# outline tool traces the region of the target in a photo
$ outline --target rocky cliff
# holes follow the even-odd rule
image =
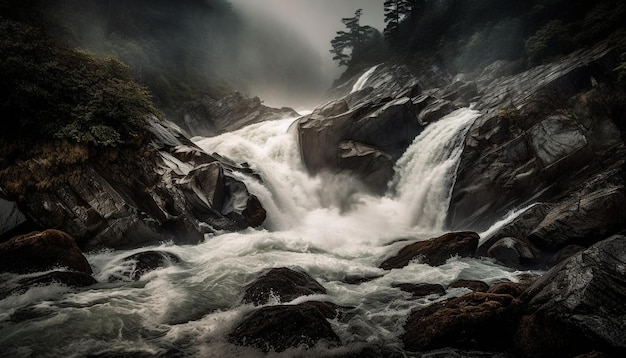
[[[24,225],[22,216],[30,227],[45,228],[60,228],[73,236],[83,250],[102,248],[128,248],[168,241],[180,244],[199,243],[205,234],[220,231],[232,231],[261,225],[265,218],[265,212],[257,198],[249,193],[244,184],[233,176],[234,172],[255,175],[248,168],[237,165],[224,158],[204,152],[183,136],[178,128],[170,122],[153,119],[149,121],[150,143],[143,149],[138,161],[130,161],[118,151],[110,150],[106,155],[119,156],[110,161],[102,162],[84,163],[69,181],[43,188],[4,202],[5,206],[13,209],[10,214],[11,222],[7,221],[5,231],[11,230],[11,223]],[[26,170],[37,170],[36,158],[17,164]]]
[[[572,53],[555,62],[535,67],[520,73],[514,73],[519,66],[512,62],[498,61],[484,69],[482,73],[450,75],[435,67],[423,68],[419,71],[399,64],[382,64],[334,89],[330,94],[339,98],[328,102],[299,120],[297,127],[302,159],[311,173],[348,171],[361,179],[372,193],[385,194],[399,156],[424,128],[456,108],[468,106],[480,111],[481,115],[472,125],[465,141],[445,225],[451,229],[469,229],[483,231],[509,211],[536,203],[527,212],[492,236],[482,238],[480,253],[496,256],[514,266],[534,267],[554,263],[552,255],[573,245],[583,248],[626,229],[626,211],[623,167],[626,156],[624,133],[626,126],[626,94],[614,71],[619,65],[619,52],[605,43]]]

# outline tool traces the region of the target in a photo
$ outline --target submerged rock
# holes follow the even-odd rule
[[[235,344],[256,347],[265,352],[281,352],[289,348],[302,346],[311,347],[321,341],[336,345],[341,343],[339,338],[318,308],[305,304],[285,305],[263,307],[253,312],[241,322],[229,336],[229,340]]]
[[[479,237],[477,233],[463,231],[465,232],[456,232],[448,233],[440,237],[428,240],[416,242],[401,249],[399,253],[381,263],[380,268],[387,270],[397,268],[401,268],[409,264],[410,261],[418,259],[423,263],[433,266],[438,266],[444,264],[451,256],[468,257],[474,255],[478,245]]]
[[[54,272],[47,273],[43,275],[22,279],[18,283],[22,286],[13,292],[23,292],[32,286],[49,285],[55,283],[61,284],[70,287],[74,287],[74,288],[90,286],[98,282],[89,274],[84,272],[66,271],[52,271]]]
[[[66,233],[58,230],[49,229],[42,232],[32,232],[25,235],[17,236],[6,242],[0,244],[0,272],[27,273],[41,271],[45,271],[59,267],[65,267],[73,271],[91,274],[92,270],[87,260],[72,237]]]
[[[270,301],[272,297],[280,299],[281,302],[289,302],[296,298],[303,296],[317,294],[326,294],[326,289],[308,274],[304,272],[300,272],[287,268],[273,268],[246,287],[245,293],[242,301],[246,303],[252,303],[256,305],[263,305]]]
[[[136,280],[135,281],[139,280],[142,275],[160,268],[163,268],[178,264],[183,261],[179,257],[172,253],[164,251],[144,251],[126,257],[122,259],[120,265],[124,266],[123,275],[117,278]]]
[[[435,294],[441,296],[445,294],[446,292],[445,288],[440,284],[422,283],[415,284],[407,283],[402,283],[400,284],[395,284],[392,286],[400,289],[403,291],[408,292],[412,294],[414,298],[422,297],[431,295]]]

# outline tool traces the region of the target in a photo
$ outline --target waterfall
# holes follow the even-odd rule
[[[411,241],[427,239],[441,234],[441,223],[446,212],[465,133],[479,113],[463,108],[430,125],[418,136],[397,164],[397,174],[386,196],[372,196],[354,190],[358,183],[350,176],[329,174],[310,176],[302,165],[294,133],[287,130],[296,118],[254,124],[239,130],[210,138],[193,138],[197,144],[209,152],[218,152],[238,162],[246,162],[261,175],[262,181],[240,175],[252,193],[258,196],[269,214],[265,228],[209,236],[200,245],[178,246],[167,244],[139,249],[95,252],[86,255],[99,283],[86,289],[75,289],[56,284],[31,288],[24,292],[12,291],[23,276],[10,274],[0,274],[0,345],[7,356],[157,356],[228,356],[261,357],[266,356],[253,348],[234,346],[227,336],[254,307],[239,303],[245,287],[261,271],[271,267],[300,267],[319,281],[328,291],[323,297],[302,297],[296,300],[325,300],[347,307],[357,307],[346,319],[329,321],[342,340],[342,353],[326,347],[295,348],[289,352],[295,356],[331,356],[358,352],[364,341],[402,350],[401,336],[404,320],[411,309],[429,304],[429,300],[417,300],[393,286],[400,282],[428,282],[446,285],[460,278],[469,277],[489,283],[516,279],[515,273],[488,261],[470,258],[451,258],[446,264],[436,267],[414,262],[400,270],[383,271],[378,267],[382,261]],[[144,274],[137,282],[115,280],[129,267],[123,264],[123,257],[147,250],[166,251],[179,257],[183,263]],[[443,299],[465,293],[464,289],[449,289]],[[359,284],[348,283],[354,278],[378,277]],[[33,337],[45,337],[34,344]]]
[[[477,111],[468,109],[460,109],[429,125],[413,142],[396,164],[396,178],[394,179],[397,199],[405,209],[405,220],[411,225],[417,225],[425,228],[442,229],[447,213],[453,186],[455,182],[459,161],[467,131],[476,118],[481,114]]]
[[[362,90],[370,77],[374,72],[380,65],[380,64],[374,66],[370,68],[362,75],[359,78],[354,84],[350,93],[351,93]]]

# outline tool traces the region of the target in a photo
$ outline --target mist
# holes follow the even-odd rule
[[[235,11],[242,14],[248,23],[266,24],[267,28],[276,27],[281,27],[292,33],[295,39],[308,48],[313,50],[318,60],[317,67],[318,76],[306,85],[309,89],[308,93],[302,93],[295,97],[293,92],[285,91],[284,78],[266,78],[250,87],[250,92],[265,99],[267,103],[272,104],[306,107],[317,104],[324,92],[329,89],[333,81],[346,69],[340,68],[329,53],[331,40],[338,31],[346,29],[340,18],[352,17],[357,9],[364,9],[360,24],[371,26],[381,31],[384,27],[383,1],[378,0],[231,0]],[[299,80],[294,77],[286,81]],[[285,71],[284,76],[289,76]]]

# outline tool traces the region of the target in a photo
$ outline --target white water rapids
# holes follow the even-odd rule
[[[518,273],[485,260],[469,258],[452,258],[444,265],[435,267],[415,262],[404,268],[385,272],[377,266],[412,240],[432,238],[441,234],[465,133],[479,113],[464,108],[432,124],[417,138],[397,164],[397,176],[391,183],[388,196],[380,197],[364,195],[355,190],[357,183],[347,175],[309,176],[302,166],[294,134],[288,130],[294,119],[260,123],[213,138],[195,138],[197,144],[209,152],[218,152],[238,162],[246,162],[261,174],[264,183],[241,175],[251,192],[258,196],[267,211],[268,218],[264,228],[210,236],[202,244],[191,246],[164,245],[127,251],[109,251],[87,254],[99,284],[80,290],[57,285],[32,288],[25,292],[12,294],[0,300],[0,355],[15,357],[80,357],[88,355],[111,354],[205,357],[260,357],[265,355],[256,349],[236,346],[228,342],[226,336],[254,306],[240,304],[244,288],[260,271],[273,267],[300,267],[320,282],[328,291],[327,295],[301,298],[297,300],[324,300],[355,308],[347,322],[331,321],[332,327],[342,340],[343,347],[330,349],[321,344],[308,350],[300,348],[269,354],[276,357],[307,356],[313,357],[350,352],[364,343],[401,348],[399,339],[404,321],[411,310],[438,300],[467,293],[466,289],[449,289],[444,297],[412,299],[410,294],[391,286],[396,283],[438,283],[446,285],[458,279],[475,279],[491,283],[504,279],[514,280]],[[109,282],[109,278],[125,269],[119,262],[124,256],[152,249],[167,251],[180,257],[184,263],[147,273],[137,282]],[[360,284],[346,283],[346,278],[378,277]],[[25,276],[1,274],[0,282],[13,282]]]

